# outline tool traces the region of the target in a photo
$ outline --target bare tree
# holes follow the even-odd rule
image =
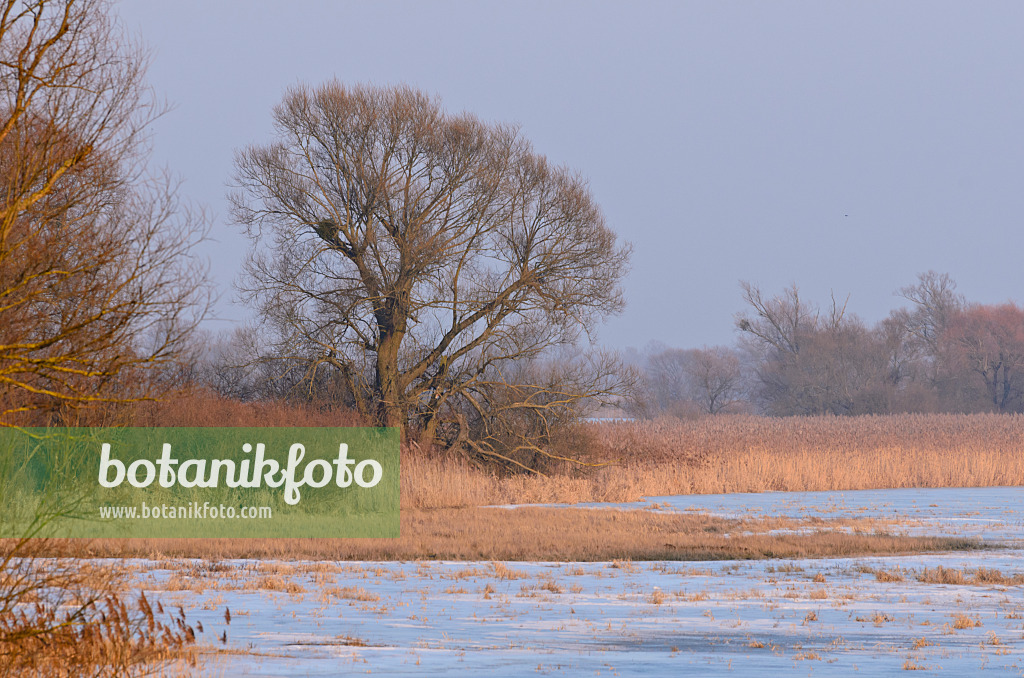
[[[746,347],[757,359],[756,377],[761,407],[771,414],[859,414],[889,411],[892,406],[896,382],[892,378],[894,352],[887,342],[891,337],[883,332],[869,330],[860,319],[846,311],[846,302],[840,304],[834,296],[827,314],[801,300],[795,285],[775,297],[766,297],[755,286],[743,284],[744,296],[752,310],[737,316],[737,328],[745,333]]]
[[[743,377],[741,361],[735,350],[726,347],[718,346],[692,350],[687,370],[690,388],[690,396],[701,408],[703,412],[714,415],[736,407],[744,401]]]
[[[967,373],[983,387],[987,406],[997,412],[1024,412],[1024,310],[1011,303],[999,305],[973,305],[947,318],[944,332],[939,338],[940,351],[946,359],[948,366]],[[960,409],[970,409],[970,403],[960,402]]]
[[[744,377],[741,358],[736,350],[722,346],[697,349],[664,349],[649,356],[645,369],[645,380],[652,405],[662,412],[715,414],[737,408],[745,401]]]
[[[147,59],[144,50],[130,42],[109,15],[104,0],[6,0],[0,3],[0,400],[0,422],[9,422],[21,413],[55,406],[147,397],[145,373],[171,362],[204,312],[205,270],[190,254],[190,247],[202,235],[203,221],[181,210],[172,181],[147,174],[145,135],[159,108],[143,79]]]
[[[453,404],[464,403],[464,411],[452,410],[445,419],[459,422],[457,440],[486,457],[499,460],[510,467],[533,470],[542,469],[549,461],[570,460],[551,451],[557,432],[566,430],[594,405],[632,396],[636,377],[632,370],[626,369],[610,356],[599,351],[576,354],[564,350],[542,359],[521,360],[486,372],[465,384],[469,397],[462,401],[454,400]]]
[[[203,235],[203,220],[181,210],[172,180],[146,172],[146,129],[160,110],[144,80],[147,54],[123,35],[104,0],[0,0],[0,426],[24,424],[35,413],[99,402],[128,401],[153,397],[161,385],[157,374],[176,361],[207,306],[205,268],[191,256],[190,247]],[[130,649],[132,658],[152,657],[163,633],[169,648],[179,646],[185,633],[126,611],[112,583],[97,587],[62,558],[39,558],[50,524],[59,516],[78,515],[75,501],[57,496],[32,507],[3,506],[5,511],[27,510],[31,519],[28,530],[0,538],[0,674],[127,674],[131,669],[119,662],[119,645]],[[0,470],[0,485],[13,481],[9,467]]]
[[[918,283],[900,288],[896,294],[914,303],[914,307],[902,316],[907,330],[924,348],[930,356],[936,356],[938,352],[938,341],[951,318],[966,307],[965,298],[956,292],[957,285],[950,275],[945,273],[941,274],[931,270],[918,275]]]
[[[744,301],[750,306],[750,310],[737,314],[735,320],[737,329],[744,333],[756,346],[757,350],[795,355],[799,353],[801,339],[804,334],[816,328],[818,324],[818,313],[815,307],[807,305],[800,297],[799,290],[795,284],[785,289],[782,294],[767,298],[756,285],[743,281],[741,285]]]
[[[736,328],[742,333],[740,344],[752,356],[755,363],[756,396],[762,409],[773,414],[789,414],[801,408],[792,401],[798,390],[794,386],[793,381],[802,371],[799,361],[803,342],[819,329],[819,313],[816,307],[808,304],[802,299],[795,283],[776,296],[767,296],[755,285],[745,281],[740,283],[744,300],[750,308],[735,315]]]
[[[662,412],[671,409],[672,405],[688,399],[690,390],[688,375],[690,352],[683,349],[666,348],[648,356],[644,371],[647,388],[650,393],[650,404]]]
[[[331,369],[343,378],[361,410],[386,426],[418,425],[431,440],[441,420],[465,411],[484,412],[492,401],[479,395],[481,383],[508,383],[517,362],[539,360],[553,347],[572,346],[591,332],[600,319],[623,308],[620,281],[626,270],[629,251],[607,226],[582,177],[537,155],[515,127],[485,124],[472,115],[446,113],[437,100],[407,87],[347,87],[335,81],[319,87],[294,86],[274,110],[277,141],[237,153],[233,212],[255,243],[241,287],[264,321],[266,351],[277,358],[306,362],[311,373]],[[594,394],[591,388],[560,394],[567,401]]]

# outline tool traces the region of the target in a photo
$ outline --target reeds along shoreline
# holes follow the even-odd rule
[[[560,462],[543,468],[544,475],[503,472],[457,451],[424,450],[413,444],[402,446],[402,508],[447,508],[512,503],[634,501],[644,496],[773,491],[818,491],[918,487],[971,487],[1024,485],[1024,415],[974,414],[904,414],[898,415],[846,417],[827,416],[774,418],[749,415],[723,415],[692,420],[669,419],[581,424],[560,434],[555,451],[580,463]],[[182,426],[357,426],[368,424],[355,412],[339,407],[314,407],[277,402],[246,403],[199,391],[163,402],[138,404],[124,410],[104,413],[101,420],[82,419],[80,425]]]
[[[562,452],[576,452],[580,460],[597,466],[564,464],[545,476],[499,474],[452,455],[430,455],[412,450],[403,453],[403,508],[428,508],[513,503],[633,501],[645,496],[774,491],[821,491],[921,487],[975,487],[1024,485],[1024,416],[985,414],[959,415],[909,415],[771,418],[752,416],[720,416],[691,421],[668,420],[585,424],[575,433],[576,443]]]

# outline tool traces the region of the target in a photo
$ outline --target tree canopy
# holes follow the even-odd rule
[[[494,433],[486,422],[510,404],[545,423],[551,413],[578,406],[583,400],[613,396],[625,383],[607,357],[578,351],[552,368],[553,351],[584,341],[601,319],[624,306],[620,282],[627,269],[630,248],[617,240],[580,174],[547,162],[514,126],[486,123],[471,115],[445,112],[438,100],[409,87],[346,86],[336,81],[317,87],[293,86],[273,112],[276,140],[237,152],[233,214],[255,243],[240,288],[259,311],[263,333],[256,343],[263,355],[303,365],[309,378],[325,369],[340,378],[357,408],[386,426],[417,426],[432,438],[441,422],[458,421],[463,438],[475,424],[485,429],[477,440]]]
[[[0,424],[29,411],[101,401],[131,400],[152,395],[146,373],[175,361],[207,306],[205,268],[189,250],[203,234],[203,220],[180,209],[172,180],[147,173],[146,133],[161,109],[144,81],[148,54],[126,37],[102,0],[0,0]]]

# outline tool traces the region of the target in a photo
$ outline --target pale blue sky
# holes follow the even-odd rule
[[[892,293],[928,268],[951,273],[969,299],[987,302],[1024,299],[1024,230],[1019,226],[1024,209],[1024,3],[1014,2],[600,2],[245,2],[124,0],[117,8],[126,25],[155,50],[149,82],[176,107],[155,126],[154,157],[184,178],[183,194],[213,211],[215,244],[208,247],[226,300],[248,242],[229,222],[224,196],[235,148],[271,139],[270,111],[286,87],[300,80],[315,84],[333,76],[347,82],[406,83],[439,95],[450,109],[465,109],[489,120],[517,122],[539,151],[587,176],[611,226],[635,247],[632,272],[625,283],[629,309],[603,327],[599,337],[610,346],[641,346],[651,339],[681,347],[733,342],[732,314],[742,309],[738,280],[750,280],[773,292],[795,281],[807,297],[825,303],[831,290],[850,297],[850,309],[873,322],[901,302]],[[224,321],[244,318],[246,311],[224,302],[217,309]]]

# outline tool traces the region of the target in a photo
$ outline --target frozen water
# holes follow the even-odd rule
[[[666,676],[729,673],[736,675],[904,676],[906,668],[959,677],[992,670],[998,675],[1024,675],[1024,577],[1024,550],[1016,547],[909,556],[771,561],[540,563],[420,562],[259,563],[246,560],[220,562],[201,592],[166,590],[172,573],[200,563],[137,561],[141,584],[167,604],[183,604],[191,620],[202,620],[207,644],[227,629],[229,654],[209,657],[205,670],[214,675],[287,676],[331,676],[339,674],[509,676],[537,675]],[[988,488],[971,490],[916,490],[649,498],[663,510],[701,510],[725,515],[852,516],[912,516],[921,529],[935,533],[953,525],[983,536],[993,526],[1010,541],[1022,538],[1020,488]],[[1005,578],[1001,584],[935,584],[918,580],[924,569],[940,566],[970,575],[980,568],[1000,571]],[[281,579],[301,587],[302,592],[285,593],[261,588],[260,578],[281,567]],[[233,611],[230,627],[223,621],[225,605]]]
[[[937,534],[973,537],[991,541],[1024,543],[1024,487],[990,487],[986,488],[916,488],[819,492],[783,492],[658,496],[648,497],[640,502],[605,504],[591,503],[570,505],[577,508],[610,508],[697,512],[726,517],[749,517],[778,516],[794,518],[864,518],[897,519],[906,526],[901,532],[909,534]],[[545,506],[571,506],[564,504],[549,504]],[[519,506],[510,505],[503,507],[511,509]]]

